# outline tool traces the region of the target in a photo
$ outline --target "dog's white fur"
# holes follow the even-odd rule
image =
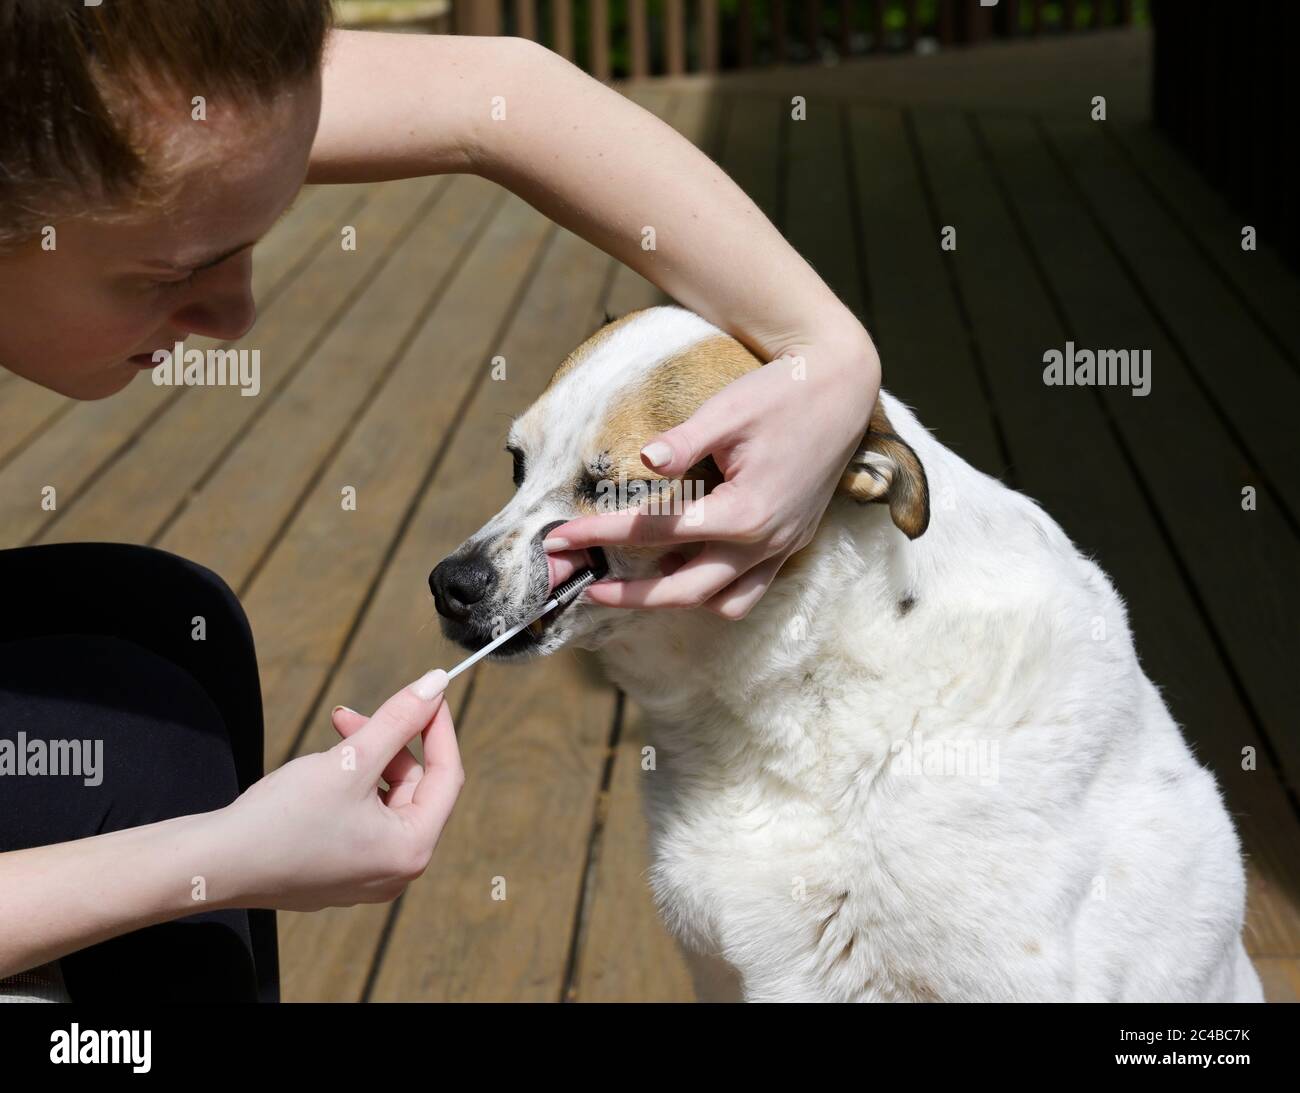
[[[597,648],[609,674],[647,714],[656,767],[644,775],[652,855],[651,886],[666,924],[688,949],[725,960],[750,1000],[1143,1001],[1263,1000],[1260,985],[1242,943],[1244,877],[1238,841],[1213,777],[1196,762],[1135,653],[1123,603],[1104,574],[1034,502],[974,469],[930,435],[898,400],[881,393],[893,430],[916,452],[928,478],[933,517],[926,533],[910,541],[892,524],[887,506],[835,497],[813,542],[740,624],[700,612],[630,612],[579,606],[558,622],[540,651],[570,642]],[[536,445],[531,483],[477,537],[480,542],[557,515],[551,463],[573,466],[613,402],[682,346],[721,332],[683,309],[658,307],[633,316],[566,375],[516,423],[515,435]],[[609,552],[616,575],[633,575],[650,563]],[[498,565],[525,565],[517,540]]]

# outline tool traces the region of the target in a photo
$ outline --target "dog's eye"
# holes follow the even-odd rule
[[[667,495],[672,489],[672,480],[663,479],[597,478],[588,476],[580,480],[578,491],[581,498],[605,511],[612,511],[637,506],[650,499]]]
[[[512,475],[514,484],[517,488],[523,484],[525,472],[525,459],[524,454],[520,449],[509,446],[505,449],[511,454],[513,461],[513,470]]]

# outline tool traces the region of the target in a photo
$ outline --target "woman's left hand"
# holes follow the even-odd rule
[[[553,529],[543,545],[548,551],[579,550],[592,546],[641,547],[702,542],[702,549],[688,561],[669,553],[664,559],[664,577],[625,581],[605,579],[588,586],[583,598],[597,605],[636,608],[703,607],[727,619],[742,619],[761,598],[787,558],[811,541],[841,475],[865,433],[880,386],[880,362],[870,338],[862,331],[856,336],[788,347],[772,362],[741,377],[704,403],[689,420],[649,441],[642,450],[642,461],[659,473],[674,479],[711,453],[725,480],[705,497],[686,504],[679,515],[650,515],[635,511],[586,516]]]

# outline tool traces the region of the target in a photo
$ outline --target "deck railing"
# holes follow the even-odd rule
[[[871,53],[910,51],[927,44],[947,48],[994,38],[1076,31],[1121,25],[1145,18],[1147,0],[998,0],[993,5],[977,0],[562,0],[452,0],[452,26],[457,33],[481,35],[506,34],[538,40],[601,79],[750,68],[763,65],[820,61]]]

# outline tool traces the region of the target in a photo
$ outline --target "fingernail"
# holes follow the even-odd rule
[[[543,540],[542,547],[545,552],[550,552],[566,550],[569,548],[570,544],[569,540],[562,538],[547,538]]]
[[[441,669],[433,669],[411,685],[412,690],[421,700],[430,701],[444,691],[448,683],[447,673]]]
[[[351,708],[344,705],[336,705],[331,712],[331,717],[341,710],[354,714],[357,712]]]
[[[665,442],[657,441],[645,446],[640,453],[644,461],[648,463],[651,467],[657,469],[670,461],[673,454],[671,447]]]

